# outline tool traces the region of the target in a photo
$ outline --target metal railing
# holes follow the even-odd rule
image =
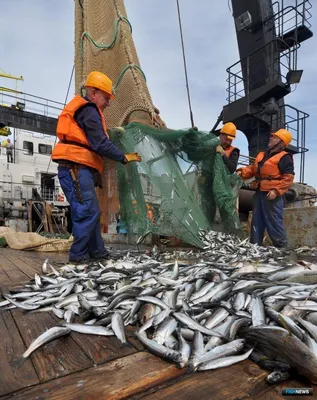
[[[37,187],[37,190],[40,195],[42,198],[44,200],[48,202],[58,201],[59,188],[57,187],[56,187],[53,189],[46,187]]]
[[[309,117],[309,114],[298,109],[290,105],[286,104],[279,107],[280,111],[279,113],[271,117],[271,126],[275,126],[289,130],[293,134],[293,139],[292,144],[302,151],[302,152],[306,152],[308,149],[305,148],[306,119]]]
[[[284,128],[290,131],[293,136],[292,145],[297,148],[297,152],[300,153],[300,182],[303,183],[304,182],[305,162],[305,154],[308,150],[306,147],[306,120],[309,116],[309,114],[287,104],[280,107],[280,112],[272,117],[271,126],[276,126],[280,128]]]
[[[14,93],[6,88],[0,87],[0,105],[11,108],[18,109],[22,111],[26,111],[50,117],[57,118],[64,106],[64,104],[56,101],[51,100],[21,92]]]
[[[0,190],[4,189],[6,193],[9,193],[9,197],[3,194],[3,198],[8,199],[12,198],[16,200],[28,200],[32,198],[32,189],[36,189],[38,194],[42,197],[43,200],[50,202],[60,201],[58,195],[61,191],[60,185],[56,185],[54,189],[49,188],[41,185],[37,183],[25,182],[11,182],[0,180]],[[63,200],[66,201],[65,195]]]
[[[310,12],[312,5],[310,0],[288,0],[286,5],[284,0],[280,0],[273,3],[273,9],[274,15],[266,20],[265,22],[271,21],[272,19],[274,20],[275,32],[278,37],[282,37],[291,31],[301,26],[312,27],[309,21],[312,17],[312,14]]]
[[[227,77],[228,86],[227,90],[228,94],[227,101],[231,103],[250,94],[254,89],[274,81],[280,81],[282,84],[287,82],[286,75],[291,70],[296,70],[297,66],[297,49],[301,46],[298,44],[292,48],[286,44],[283,40],[276,38],[272,42],[265,44],[231,66],[227,68],[228,78]],[[288,49],[280,53],[279,49],[282,45]]]

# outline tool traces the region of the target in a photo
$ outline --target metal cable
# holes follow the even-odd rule
[[[75,64],[73,64],[73,66],[71,74],[67,91],[64,103],[64,108],[66,105],[67,101],[71,85],[73,77],[75,66]],[[48,174],[48,172],[52,158],[52,156],[51,156],[49,161],[47,169],[46,174]],[[56,136],[53,147],[54,148],[56,144],[58,138]]]
[[[189,87],[187,71],[186,60],[185,53],[183,36],[182,29],[181,17],[180,13],[179,0],[176,0],[177,5],[178,15],[179,24],[181,40],[183,57],[184,67],[185,76],[188,100],[190,114],[190,118],[192,127],[193,129],[195,125],[194,123],[193,114],[191,104]]]

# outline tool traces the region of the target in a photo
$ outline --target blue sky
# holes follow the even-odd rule
[[[0,50],[1,57],[0,66],[5,72],[17,75],[23,75],[25,80],[21,87],[24,92],[64,102],[74,58],[74,0],[9,0],[1,3],[0,28],[1,35]],[[190,87],[195,124],[202,130],[210,130],[226,101],[226,68],[239,59],[234,23],[227,1],[203,0],[196,1],[180,0],[184,36]],[[177,14],[176,1],[168,0],[153,1],[149,0],[125,0],[128,17],[133,27],[133,34],[141,65],[145,73],[154,104],[160,109],[162,117],[170,128],[180,129],[190,126]],[[306,182],[317,188],[317,176],[314,172],[314,160],[317,155],[317,137],[315,133],[317,122],[317,80],[314,74],[317,62],[317,7],[313,8],[312,29],[316,32],[316,36],[303,43],[298,53],[298,67],[304,70],[303,77],[295,92],[286,97],[286,102],[310,114],[307,126],[306,143],[310,150],[306,156]],[[240,147],[243,154],[247,154],[247,141],[241,132],[236,143]],[[7,86],[8,82],[0,78],[0,85]],[[295,156],[295,163],[299,165],[299,158]]]

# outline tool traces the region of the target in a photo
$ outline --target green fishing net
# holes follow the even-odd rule
[[[233,233],[241,233],[241,227],[236,209],[236,201],[241,182],[239,176],[230,174],[221,157],[215,150],[219,144],[219,140],[214,134],[198,131],[192,129],[186,130],[157,129],[135,122],[126,125],[124,134],[114,128],[110,133],[111,140],[125,153],[138,152],[142,157],[142,163],[131,163],[125,166],[118,164],[117,172],[120,207],[120,229],[125,232],[143,235],[149,232],[165,236],[174,236],[188,243],[198,247],[204,247],[198,235],[200,229],[204,230],[215,229]],[[221,224],[215,224],[216,209],[218,209],[221,217]]]

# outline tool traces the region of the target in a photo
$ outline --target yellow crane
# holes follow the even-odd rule
[[[9,74],[8,74],[0,68],[0,78],[5,78],[12,79],[16,81],[16,90],[0,86],[0,90],[3,91],[11,92],[16,93],[22,93],[17,90],[18,81],[24,81],[24,80],[23,76],[20,76],[20,77]]]

